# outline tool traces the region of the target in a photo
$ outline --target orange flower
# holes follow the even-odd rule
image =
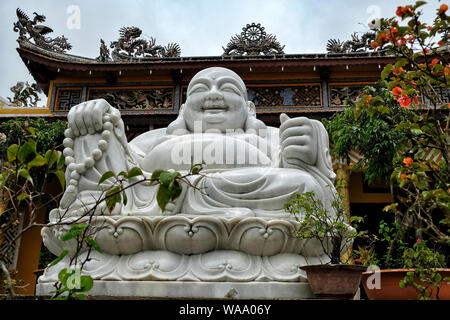
[[[428,31],[431,31],[432,29],[431,25],[430,27],[429,25],[427,28]]]
[[[439,64],[439,59],[435,58],[435,60],[434,58],[430,64],[430,66],[435,66],[438,62]]]
[[[407,157],[403,159],[403,163],[408,167],[411,166],[414,161],[412,158],[408,157]]]
[[[380,32],[378,36],[378,42],[382,43],[382,42],[386,41],[387,37],[386,38],[386,33],[384,32]]]
[[[444,13],[448,10],[448,6],[446,4],[442,4],[439,9],[439,14],[443,14]]]
[[[396,27],[392,27],[391,29],[390,27],[390,34],[393,35],[397,34],[398,33],[398,29]]]
[[[399,75],[397,74],[403,71],[405,71],[401,66],[400,68],[396,68],[392,71],[394,75]]]
[[[399,98],[396,98],[396,99],[399,103],[401,107],[408,108],[410,106],[411,102],[411,98],[407,95],[404,95]]]
[[[404,91],[399,87],[395,87],[392,89],[392,93],[396,96],[402,95],[400,94]]]
[[[415,105],[419,105],[418,96],[415,96],[413,100],[413,102]]]
[[[401,178],[402,180],[406,180],[408,178],[407,174],[403,173],[402,175],[401,173]]]
[[[429,53],[430,52],[429,49],[425,49],[421,52],[423,56],[424,55],[425,55]]]
[[[372,41],[371,44],[372,48],[375,49],[378,47],[378,43],[376,41]]]
[[[370,101],[371,101],[372,97],[370,94],[369,96],[366,100],[367,105]]]

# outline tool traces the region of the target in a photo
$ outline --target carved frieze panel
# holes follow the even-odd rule
[[[249,85],[248,92],[249,100],[253,102],[257,108],[284,107],[321,107],[322,105],[321,88],[319,84],[313,84],[309,85],[286,86],[268,87],[250,87]]]
[[[356,100],[362,96],[362,89],[368,84],[354,84],[356,85],[350,84],[329,84],[329,107],[343,107],[347,105],[343,102],[346,100]]]
[[[56,108],[54,108],[58,111],[69,111],[71,107],[75,106],[81,102],[81,98],[82,90],[81,88],[58,88],[56,96]]]
[[[322,107],[322,93],[320,84],[308,84],[306,85],[276,86],[253,86],[249,85],[247,89],[248,99],[254,103],[257,109],[267,109],[283,107]],[[182,103],[184,103],[186,99],[186,87],[184,87],[181,93]]]
[[[118,108],[120,110],[153,110],[158,109],[162,110],[173,109],[173,102],[174,90],[170,87],[165,88],[95,88],[88,90],[88,100],[103,98],[107,101],[114,107]]]

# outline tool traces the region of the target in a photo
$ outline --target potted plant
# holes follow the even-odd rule
[[[315,240],[319,242],[324,253],[329,259],[328,263],[304,266],[300,268],[306,271],[309,283],[315,296],[320,299],[352,299],[355,295],[359,287],[361,279],[361,273],[366,270],[366,266],[351,264],[348,263],[351,257],[351,254],[346,254],[354,239],[364,235],[364,232],[359,232],[349,224],[360,222],[363,218],[355,216],[349,217],[340,198],[334,199],[328,209],[321,200],[316,198],[314,191],[301,194],[295,194],[291,202],[287,203],[285,207],[288,212],[291,213],[300,224],[295,232],[295,236],[305,239]]]
[[[401,300],[418,299],[422,300],[435,299],[450,300],[450,269],[445,267],[445,256],[437,251],[432,249],[428,248],[426,240],[418,238],[413,246],[408,246],[398,235],[403,231],[397,224],[391,227],[382,220],[380,231],[382,235],[381,241],[389,241],[388,251],[384,258],[383,264],[386,268],[380,270],[378,267],[373,270],[363,272],[362,281],[366,294],[370,300]],[[397,237],[396,244],[399,249],[396,254],[391,250]]]

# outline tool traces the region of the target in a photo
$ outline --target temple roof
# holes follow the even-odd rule
[[[136,58],[130,61],[102,61],[61,52],[56,52],[42,48],[28,41],[19,41],[18,52],[28,69],[46,94],[48,91],[49,81],[56,78],[57,73],[70,72],[74,71],[91,74],[95,73],[100,77],[99,73],[106,77],[110,77],[125,71],[150,72],[150,71],[183,72],[183,70],[192,70],[193,73],[204,68],[214,66],[221,66],[237,70],[244,68],[277,68],[278,72],[284,68],[294,68],[298,71],[304,69],[338,66],[342,67],[376,65],[384,65],[393,61],[393,57],[387,56],[380,53],[368,52],[334,53],[277,54],[269,55],[218,56],[172,57]]]

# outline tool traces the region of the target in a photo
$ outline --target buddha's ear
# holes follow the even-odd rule
[[[182,135],[190,133],[187,129],[185,121],[183,114],[183,111],[184,103],[180,108],[178,116],[174,121],[170,123],[168,127],[167,126],[166,134],[178,135]]]
[[[247,103],[249,114],[250,115],[256,118],[256,108],[253,102],[252,101],[248,101]]]

